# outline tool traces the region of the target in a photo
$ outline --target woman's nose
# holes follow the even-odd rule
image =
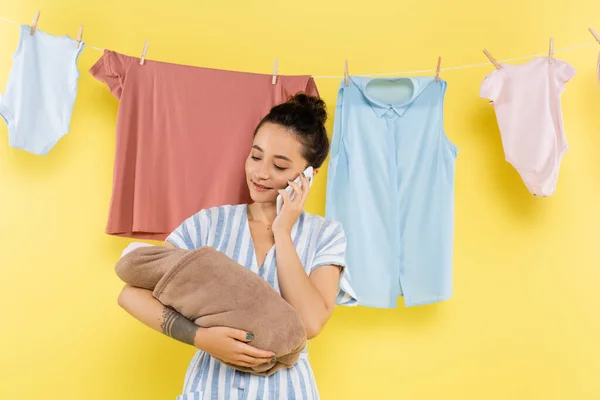
[[[256,172],[256,176],[260,179],[265,180],[269,179],[269,176],[268,171],[263,167],[259,167]]]

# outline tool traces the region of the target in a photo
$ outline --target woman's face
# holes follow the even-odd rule
[[[254,138],[252,148],[245,164],[246,178],[252,200],[258,203],[275,203],[278,195],[277,189],[284,189],[288,184],[288,180],[293,180],[301,174],[307,166],[307,162],[301,155],[302,146],[293,133],[279,125],[271,123],[264,123],[260,128]]]

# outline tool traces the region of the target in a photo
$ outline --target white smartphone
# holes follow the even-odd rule
[[[312,185],[313,177],[313,167],[309,166],[303,172],[305,176],[309,183],[309,189]],[[276,211],[278,215],[283,205],[283,198],[280,193],[277,198],[276,207]],[[285,190],[289,195],[291,200],[295,199],[294,198],[295,192],[292,187],[288,185]],[[302,183],[299,176],[293,181],[296,183],[302,188]]]

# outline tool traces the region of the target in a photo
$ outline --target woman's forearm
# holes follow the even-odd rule
[[[149,327],[181,342],[191,345],[195,345],[195,339],[199,327],[195,324],[171,308],[166,307],[152,296],[152,291],[127,285],[125,285],[118,298],[118,304],[135,318]]]
[[[279,284],[282,296],[300,315],[304,323],[308,338],[311,339],[320,333],[330,313],[325,300],[321,294],[313,284],[306,273],[298,255],[290,235],[285,233],[275,233],[276,253],[277,271]]]

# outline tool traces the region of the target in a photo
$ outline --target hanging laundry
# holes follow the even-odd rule
[[[326,197],[326,217],[341,222],[347,237],[347,264],[360,305],[382,308],[396,307],[398,297],[403,295],[405,307],[442,301],[451,297],[452,289],[453,228],[454,222],[454,174],[458,149],[446,136],[443,127],[443,105],[447,84],[444,80],[426,77],[383,79],[350,77],[349,86],[341,83],[336,107]]]
[[[564,61],[553,58],[537,58],[524,64],[514,65],[500,64],[501,68],[486,76],[480,88],[480,96],[489,100],[494,108],[501,136],[506,161],[516,169],[530,193],[536,196],[547,197],[555,192],[562,158],[568,149],[568,145],[562,119],[561,96],[567,82],[575,76],[576,72],[574,68]]]
[[[246,182],[244,165],[251,148],[254,130],[261,119],[270,109],[298,92],[319,95],[314,80],[309,76],[278,76],[276,83],[272,85],[272,75],[218,70],[147,60],[140,66],[139,59],[107,50],[89,71],[95,78],[105,83],[116,98],[120,100],[117,119],[113,187],[106,230],[107,234],[131,238],[163,240],[187,218],[200,210],[216,206],[245,203],[251,201]]]
[[[46,155],[69,130],[72,113],[77,93],[79,73],[77,65],[77,60],[84,46],[83,42],[79,43],[68,36],[54,36],[37,29],[31,36],[30,26],[21,24],[19,42],[13,57],[13,61],[4,95],[0,100],[0,113],[8,127],[9,143],[11,147],[23,150],[38,155]]]

